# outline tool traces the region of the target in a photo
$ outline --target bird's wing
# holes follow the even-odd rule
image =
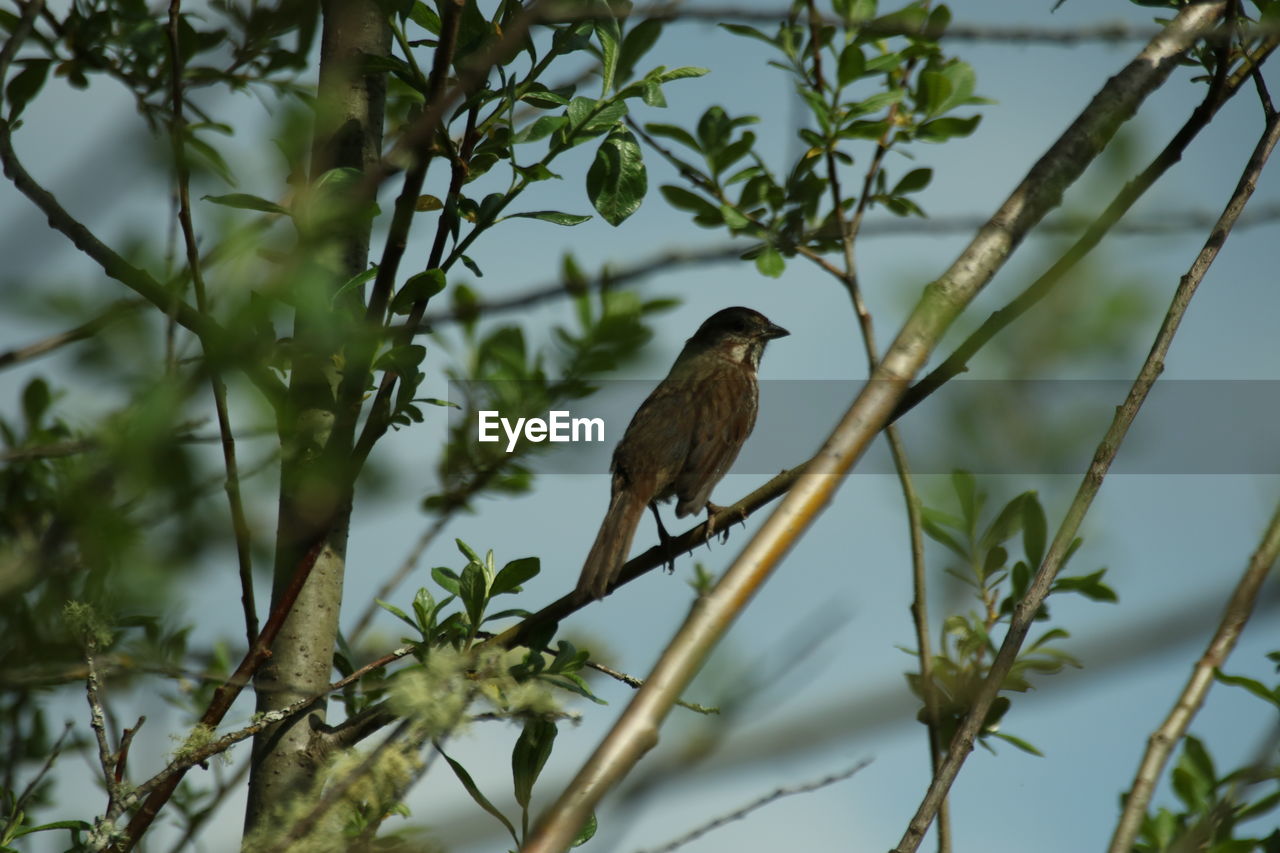
[[[692,419],[693,429],[687,460],[673,485],[679,501],[675,510],[678,517],[696,514],[705,507],[715,486],[729,470],[754,426],[758,407],[758,394],[754,381],[744,375],[719,379],[698,390],[698,416]]]
[[[693,438],[693,420],[689,416],[688,392],[692,390],[686,382],[668,378],[658,385],[637,410],[618,445],[613,458],[613,470],[632,481],[652,475],[654,492],[646,501],[662,496],[685,465]]]

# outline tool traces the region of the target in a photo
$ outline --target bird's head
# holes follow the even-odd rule
[[[716,349],[724,352],[735,361],[749,363],[753,369],[757,367],[767,341],[789,335],[787,330],[773,323],[762,314],[749,308],[735,306],[718,311],[701,324],[697,332],[689,340],[686,348],[695,350]]]

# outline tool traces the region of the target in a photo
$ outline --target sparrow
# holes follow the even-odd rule
[[[637,410],[613,454],[611,496],[605,517],[581,571],[575,595],[580,599],[602,599],[617,579],[646,506],[654,512],[663,541],[666,537],[656,504],[675,497],[677,518],[694,515],[706,507],[709,517],[719,509],[709,501],[711,491],[729,469],[754,426],[758,408],[757,373],[765,345],[790,333],[751,308],[729,307],[710,316],[686,343],[668,374]]]

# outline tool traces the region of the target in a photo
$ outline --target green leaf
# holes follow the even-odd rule
[[[401,609],[387,602],[375,598],[375,602],[378,606],[394,615],[415,629],[419,628],[418,624]]]
[[[731,23],[720,23],[719,26],[729,32],[741,36],[758,40],[763,42],[772,46],[777,46],[778,43],[776,39],[767,35],[758,29],[748,25]]]
[[[436,35],[441,34],[441,20],[436,12],[420,0],[414,0],[408,17],[424,29]]]
[[[1066,591],[1078,593],[1091,600],[1109,602],[1116,602],[1119,598],[1114,591],[1101,580],[1107,570],[1105,568],[1085,576],[1060,577],[1053,583],[1052,591],[1056,593]]]
[[[664,23],[660,19],[652,18],[640,22],[630,29],[623,40],[617,61],[616,78],[623,81],[630,80],[634,73],[635,65],[655,44],[663,29]]]
[[[572,226],[584,223],[591,219],[591,215],[578,215],[554,211],[547,211],[534,211],[512,214],[509,218],[529,218],[566,226]]]
[[[674,125],[659,123],[649,123],[645,125],[646,131],[652,135],[658,137],[669,138],[701,154],[702,148],[694,137],[681,127]]]
[[[860,47],[856,44],[849,44],[842,50],[838,60],[837,73],[837,80],[841,87],[846,86],[863,76],[865,72],[866,60]]]
[[[640,147],[634,135],[620,123],[601,144],[587,176],[587,194],[593,205],[605,220],[617,227],[638,209],[647,191],[647,176]]]
[[[559,106],[567,106],[570,102],[569,97],[562,92],[566,91],[571,94],[572,89],[562,90],[550,90],[544,85],[536,82],[531,84],[528,90],[520,96],[520,100],[540,108],[553,108]]]
[[[477,552],[465,542],[459,538],[455,538],[455,544],[461,554],[470,562],[474,562],[481,565],[483,562]],[[519,329],[511,329],[517,334],[519,334]]]
[[[658,83],[651,81],[646,81],[643,86],[642,100],[646,105],[657,108],[663,108],[667,107],[667,102]]]
[[[540,570],[540,560],[536,557],[527,557],[511,561],[505,565],[495,578],[490,590],[490,597],[501,594],[519,591],[521,585],[538,574]]]
[[[482,793],[466,769],[459,763],[446,754],[437,742],[435,746],[440,755],[445,759],[467,792],[480,807],[500,821],[516,842],[516,846],[520,847],[520,840],[513,825]]]
[[[483,566],[475,562],[471,562],[463,569],[458,586],[458,594],[467,613],[469,623],[473,629],[479,626],[483,620],[483,615],[487,600],[488,591]]]
[[[777,250],[770,246],[765,248],[755,259],[757,270],[766,277],[777,278],[781,276],[785,269],[785,259]]]
[[[427,589],[423,587],[418,589],[413,602],[413,607],[419,630],[426,634],[433,629],[437,606],[433,598]]]
[[[38,93],[45,83],[51,63],[49,59],[32,59],[19,61],[26,66],[11,79],[5,90],[5,101],[9,106],[8,122],[12,123],[19,117],[27,104]]]
[[[602,93],[606,96],[613,90],[618,65],[620,48],[622,37],[619,22],[614,16],[608,3],[603,0],[598,0],[593,4],[601,15],[594,23],[594,29],[601,48],[601,61]]]
[[[426,349],[423,345],[411,344],[394,347],[377,358],[373,366],[373,370],[392,370],[402,376],[412,376],[426,356]]]
[[[1023,542],[1027,565],[1033,570],[1039,567],[1044,557],[1047,539],[1047,524],[1045,512],[1035,492],[1027,492],[1022,506],[1023,514],[1022,522]]]
[[[943,545],[963,559],[968,559],[968,553],[943,526],[944,521],[950,519],[948,515],[927,507],[921,507],[921,514],[922,529],[926,535]]]
[[[591,839],[598,829],[597,819],[594,811],[589,817],[582,828],[575,837],[571,845],[574,848],[581,846]]]
[[[721,204],[719,210],[726,225],[732,230],[740,230],[751,226],[751,221],[734,207],[728,204]]]
[[[401,315],[410,313],[416,303],[427,301],[444,290],[447,284],[444,272],[437,268],[420,272],[410,277],[392,299],[390,309],[393,314]]]
[[[898,181],[890,192],[894,195],[901,195],[922,190],[930,183],[933,171],[931,168],[918,168],[909,172]]]
[[[29,381],[23,390],[21,399],[23,415],[29,431],[33,431],[39,427],[40,423],[53,401],[53,395],[46,381],[42,378],[36,377]]]
[[[1022,518],[1021,508],[1024,495],[1020,494],[1014,498],[1001,510],[983,533],[979,541],[979,547],[985,551],[1005,542],[1019,531]]]
[[[915,134],[916,139],[926,142],[942,142],[955,137],[965,137],[971,134],[977,126],[981,119],[980,114],[967,118],[945,117],[926,122],[918,128]]]
[[[268,213],[288,215],[289,211],[276,203],[254,195],[243,193],[231,193],[217,196],[208,195],[202,196],[203,199],[219,205],[240,209],[254,210]]]
[[[969,471],[957,470],[951,474],[952,486],[958,500],[966,528],[970,530],[976,529],[979,514],[981,510],[981,499],[978,494],[975,478]]]
[[[669,70],[666,70],[659,74],[658,78],[660,82],[665,83],[680,79],[698,78],[706,75],[710,73],[710,69],[698,66],[684,66]]]
[[[996,737],[1009,743],[1021,750],[1037,757],[1043,757],[1043,753],[1027,741],[1015,736],[1000,731],[990,732],[990,735]]]
[[[532,793],[532,789],[552,750],[557,731],[556,723],[542,718],[532,718],[527,720],[512,752],[513,789],[516,801],[524,809],[528,809]]]
[[[445,567],[436,567],[431,570],[431,575],[434,581],[444,590],[455,596],[460,595],[459,583],[460,579],[457,573],[452,569]]]
[[[1280,688],[1273,690],[1268,688],[1260,682],[1243,676],[1228,675],[1215,668],[1215,676],[1217,680],[1224,684],[1240,687],[1274,705],[1280,708]]]
[[[682,187],[671,185],[664,185],[659,188],[661,193],[672,206],[695,214],[694,219],[695,223],[708,227],[718,226],[723,222],[723,218],[718,207],[702,197]]]
[[[373,265],[368,269],[348,279],[334,294],[331,300],[331,306],[337,305],[341,298],[350,292],[360,287],[368,281],[375,277],[378,271],[377,265]]]
[[[524,127],[512,137],[512,144],[522,144],[543,139],[568,124],[569,120],[563,115],[543,115]]]

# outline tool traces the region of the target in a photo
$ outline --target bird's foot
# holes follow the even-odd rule
[[[707,536],[708,540],[718,533],[722,544],[727,542],[731,525],[736,522],[745,524],[747,516],[745,509],[736,509],[720,506],[708,501],[706,505],[708,516],[708,532]],[[724,529],[719,529],[722,523]]]

